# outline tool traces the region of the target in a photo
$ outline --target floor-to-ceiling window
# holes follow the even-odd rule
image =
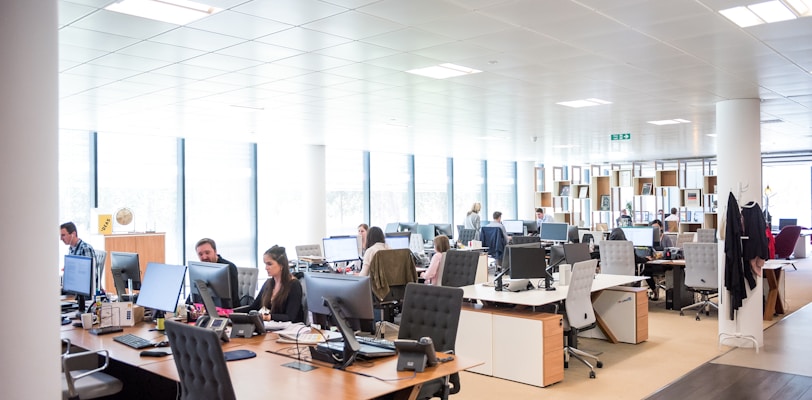
[[[257,263],[257,254],[254,222],[256,218],[254,200],[255,196],[254,181],[254,145],[246,143],[233,143],[192,139],[185,141],[185,165],[184,169],[185,193],[186,241],[183,245],[187,260],[198,260],[194,244],[200,239],[206,237],[215,240],[219,254],[241,267],[255,267]]]
[[[362,151],[342,149],[327,147],[325,153],[326,199],[325,203],[326,211],[325,229],[328,235],[355,234],[359,224],[366,223],[364,216],[364,160]]]
[[[809,197],[812,192],[812,176],[811,172],[812,162],[798,162],[797,163],[765,164],[762,168],[762,193],[764,197],[761,208],[767,208],[772,218],[772,225],[777,228],[781,219],[796,219],[798,225],[806,227],[812,226],[812,204]],[[763,192],[767,186],[771,187],[768,193]]]
[[[71,221],[76,224],[79,237],[95,246],[102,245],[100,238],[93,237],[98,231],[98,225],[91,222],[91,210],[94,206],[91,191],[93,177],[92,170],[92,140],[93,134],[87,131],[61,131],[59,137],[58,159],[59,177],[59,212],[60,224]],[[54,226],[54,246],[59,245],[61,254],[67,254],[69,248],[58,240],[58,229]]]
[[[372,152],[370,156],[370,202],[371,206],[370,215],[371,223],[384,229],[387,222],[409,222],[409,209],[411,201],[408,197],[411,180],[411,173],[409,169],[409,155],[378,152]]]
[[[451,219],[449,215],[448,206],[449,199],[448,186],[449,181],[448,174],[448,159],[444,157],[422,156],[415,155],[414,159],[415,181],[415,220],[422,223],[450,223]]]
[[[454,217],[457,225],[462,225],[465,217],[467,213],[475,202],[479,202],[484,205],[479,217],[483,220],[490,220],[490,216],[486,215],[485,204],[485,193],[483,193],[484,178],[483,174],[482,161],[478,160],[462,159],[454,158],[453,163],[454,203]]]
[[[488,212],[491,214],[495,211],[502,211],[503,219],[517,219],[516,200],[516,162],[487,161]]]

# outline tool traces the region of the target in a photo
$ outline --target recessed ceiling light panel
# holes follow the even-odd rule
[[[439,65],[406,71],[407,73],[411,73],[417,75],[424,76],[436,79],[444,79],[452,77],[474,74],[482,72],[482,71],[471,68],[449,63],[445,63]]]
[[[181,25],[185,25],[223,10],[222,9],[191,1],[185,0],[120,0],[112,3],[104,8],[107,10],[150,19],[165,22]]]
[[[751,10],[763,20],[768,23],[778,22],[787,20],[796,19],[796,16],[784,4],[777,0],[764,2],[750,5],[746,7]]]
[[[737,7],[718,11],[724,16],[742,28],[763,24],[765,22],[749,9],[743,6]]]

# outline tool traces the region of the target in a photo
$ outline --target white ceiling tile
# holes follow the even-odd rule
[[[464,42],[453,42],[414,51],[412,53],[426,57],[454,62],[460,60],[476,58],[481,58],[484,52],[487,58],[495,59],[497,54],[495,51],[472,44]],[[465,66],[473,67],[470,64]]]
[[[279,80],[264,84],[258,86],[260,89],[288,94],[293,93],[311,90],[316,86],[302,82],[298,82],[290,80]]]
[[[487,34],[475,37],[465,40],[467,42],[492,49],[492,50],[505,52],[514,51],[521,51],[526,49],[558,42],[547,37],[525,30],[518,28],[513,28],[506,30]]]
[[[400,23],[404,25],[416,25],[451,16],[458,13],[465,12],[465,9],[449,2],[434,0],[411,0],[407,1],[393,0],[383,0],[357,9],[358,11]]]
[[[270,19],[292,25],[301,25],[346,11],[348,9],[314,0],[253,0],[232,9],[235,11]]]
[[[367,61],[368,64],[400,71],[404,71],[436,65],[442,63],[443,61],[417,55],[415,54],[402,53]]]
[[[71,74],[88,76],[89,77],[97,77],[113,79],[117,80],[126,78],[138,74],[139,71],[121,68],[108,67],[99,65],[87,64],[81,64],[67,71]]]
[[[462,14],[440,19],[417,26],[421,29],[437,34],[461,40],[497,32],[515,27],[514,26],[482,14],[475,12],[469,12]]]
[[[359,62],[365,61],[371,59],[379,58],[399,53],[396,50],[375,45],[358,41],[353,41],[320,50],[317,53],[333,57]]]
[[[352,61],[344,60],[313,53],[306,53],[300,55],[291,57],[277,61],[277,64],[297,68],[305,69],[313,71],[319,71],[338,67],[352,63]]]
[[[344,7],[350,9],[354,9],[369,4],[374,3],[381,0],[321,0],[322,2],[339,6]]]
[[[353,78],[322,72],[316,72],[308,74],[296,76],[298,77],[289,78],[288,81],[293,82],[300,82],[319,87],[328,86],[332,86],[352,81],[354,80]]]
[[[127,81],[146,84],[158,87],[163,87],[163,88],[180,86],[193,81],[192,79],[184,77],[173,76],[151,72],[147,72],[127,78]]]
[[[390,32],[367,38],[363,40],[365,42],[405,52],[407,52],[451,42],[453,39],[437,35],[413,28],[407,28],[398,31]]]
[[[58,6],[59,26],[62,27],[71,23],[91,13],[96,10],[96,8],[67,1],[59,1]]]
[[[102,32],[98,32],[69,26],[59,29],[59,43],[64,44],[93,49],[108,51],[115,51],[140,41],[136,39]]]
[[[313,72],[308,70],[267,63],[254,67],[248,68],[239,72],[243,73],[273,79],[283,79]]]
[[[153,20],[105,10],[100,10],[73,23],[72,26],[79,28],[96,31],[105,32],[122,36],[140,39],[146,39],[164,32],[169,31],[178,27],[178,25]]]
[[[165,66],[169,64],[169,62],[153,59],[116,53],[111,53],[107,55],[96,59],[90,62],[91,64],[117,68],[122,68],[135,70],[144,72]]]
[[[380,67],[364,63],[353,63],[340,67],[326,70],[331,74],[358,79],[370,79],[374,77],[391,74],[398,71],[388,68]]]
[[[229,47],[217,51],[217,53],[225,55],[266,62],[270,62],[290,57],[301,54],[301,51],[285,47],[271,45],[254,41],[248,41]]]
[[[66,44],[59,44],[59,60],[68,60],[80,63],[89,61],[100,57],[109,53],[106,51],[93,49],[89,48],[74,46]]]
[[[197,80],[205,79],[225,73],[221,70],[214,69],[191,65],[185,64],[173,64],[168,66],[154,70],[155,73],[181,77]]]
[[[351,39],[357,40],[401,29],[405,26],[379,18],[354,11],[349,11],[344,13],[340,14],[307,24],[303,27],[318,31]]]
[[[310,52],[349,42],[350,40],[345,38],[316,31],[299,27],[295,27],[284,31],[258,38],[257,41],[259,42],[296,49],[302,52]]]
[[[203,51],[189,48],[150,41],[143,41],[117,51],[117,53],[172,62],[178,62],[204,54]]]
[[[235,45],[245,40],[234,37],[185,27],[181,27],[169,32],[150,38],[151,41],[172,45],[190,48],[209,52]]]
[[[181,64],[198,66],[225,71],[234,71],[256,66],[262,64],[262,61],[252,60],[213,53],[209,53],[190,59],[183,61]]]
[[[241,38],[250,40],[290,28],[291,25],[228,10],[225,10],[200,20],[191,23],[187,25],[188,27],[230,36],[235,36]]]

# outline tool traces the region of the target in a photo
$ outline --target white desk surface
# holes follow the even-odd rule
[[[556,290],[550,291],[539,289],[518,292],[502,291],[496,291],[491,283],[490,287],[485,284],[477,284],[462,287],[464,298],[495,302],[531,306],[539,306],[556,302],[566,299],[567,291],[568,286],[560,286],[556,285]],[[635,276],[604,274],[596,274],[592,287],[592,292],[598,291],[621,285],[643,280],[647,277],[641,276]]]

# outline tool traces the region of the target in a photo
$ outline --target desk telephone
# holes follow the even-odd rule
[[[229,337],[225,332],[228,322],[228,318],[220,317],[212,318],[208,315],[205,315],[198,317],[195,326],[213,330],[217,333],[221,340],[225,342],[229,342]]]
[[[426,366],[430,367],[436,365],[438,361],[432,339],[429,337],[421,337],[420,340],[409,340],[401,339],[394,342],[396,348],[399,354],[397,366],[397,371],[413,370],[416,372],[423,372]]]

